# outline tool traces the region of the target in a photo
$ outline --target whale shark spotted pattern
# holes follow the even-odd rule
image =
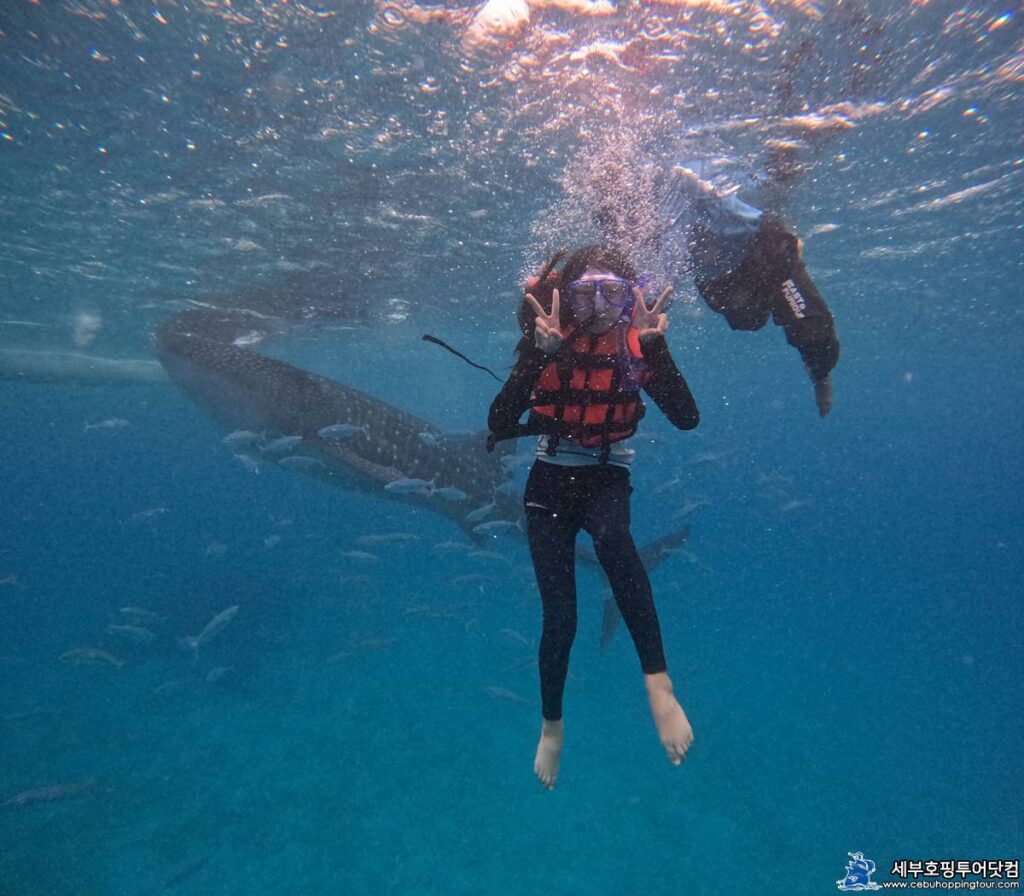
[[[468,533],[475,525],[470,518],[478,508],[494,504],[496,515],[516,520],[521,513],[518,496],[499,490],[506,480],[505,452],[486,453],[483,435],[448,436],[428,422],[351,387],[260,354],[236,339],[265,323],[246,311],[198,309],[175,314],[156,331],[156,353],[171,379],[228,425],[246,431],[268,430],[302,438],[297,447],[323,460],[322,478],[330,479],[348,472],[346,484],[369,489],[381,495],[422,504],[427,501],[431,509],[455,519]],[[435,489],[402,488],[403,481],[433,483]],[[348,438],[331,438],[341,425]]]

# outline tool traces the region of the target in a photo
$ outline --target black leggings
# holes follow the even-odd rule
[[[661,635],[649,580],[630,532],[629,496],[632,490],[628,469],[612,465],[562,466],[538,459],[530,471],[524,497],[528,539],[543,605],[543,626],[539,652],[539,662],[543,718],[554,721],[562,718],[562,698],[571,649],[577,626],[575,567],[575,541],[580,528],[592,535],[596,555],[609,580],[616,602],[631,635],[645,675],[667,671]]]

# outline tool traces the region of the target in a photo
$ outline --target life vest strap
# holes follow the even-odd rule
[[[577,440],[601,436],[605,433],[618,436],[632,434],[642,413],[630,421],[590,423],[576,423],[566,422],[541,415],[531,416],[531,421],[536,421],[530,433],[553,435]]]
[[[573,367],[583,369],[613,369],[618,366],[618,354],[607,354],[585,353],[570,351],[566,353],[571,360]]]
[[[539,407],[558,404],[583,406],[628,404],[639,400],[637,393],[605,390],[570,389],[562,391],[537,389],[534,394],[531,404],[535,407]]]

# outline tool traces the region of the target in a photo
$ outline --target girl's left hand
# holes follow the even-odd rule
[[[652,307],[648,308],[645,301],[642,290],[638,287],[633,288],[636,301],[633,324],[639,331],[639,338],[642,343],[658,336],[663,336],[667,330],[668,324],[668,317],[662,310],[669,296],[673,292],[672,287],[668,285]]]

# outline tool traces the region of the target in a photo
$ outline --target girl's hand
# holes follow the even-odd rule
[[[642,291],[638,286],[633,289],[636,301],[633,324],[639,331],[639,338],[641,342],[645,342],[657,336],[663,336],[667,330],[668,324],[668,317],[662,310],[669,296],[672,292],[672,287],[668,286],[663,292],[651,308],[647,308]]]
[[[528,293],[524,296],[533,308],[537,315],[535,322],[535,344],[547,354],[555,353],[562,345],[563,337],[559,323],[560,305],[559,293],[556,288],[552,293],[552,306],[551,313],[547,314],[532,294]]]

